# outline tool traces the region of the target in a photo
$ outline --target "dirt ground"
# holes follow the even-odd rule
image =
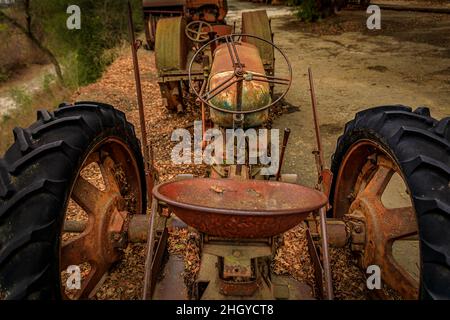
[[[413,107],[426,106],[430,108],[432,116],[438,119],[450,115],[450,15],[409,12],[381,11],[381,30],[371,31],[366,28],[367,15],[364,11],[344,10],[336,16],[314,24],[301,23],[291,16],[272,16],[272,27],[275,34],[275,42],[287,55],[293,67],[293,84],[286,98],[287,103],[298,108],[288,108],[293,112],[282,116],[274,122],[274,127],[281,129],[288,127],[292,130],[290,146],[288,146],[284,172],[299,174],[301,183],[313,185],[315,176],[314,158],[311,153],[315,145],[307,72],[309,65],[313,71],[325,156],[329,160],[334,150],[337,138],[343,131],[345,123],[351,120],[356,112],[372,106],[394,104],[401,104]],[[284,74],[278,58],[277,70],[279,75]],[[240,2],[231,1],[231,9]]]

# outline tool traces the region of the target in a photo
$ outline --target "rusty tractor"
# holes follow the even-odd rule
[[[449,243],[450,119],[434,120],[426,107],[413,110],[403,105],[381,106],[360,111],[347,125],[337,143],[330,169],[325,166],[312,72],[309,68],[310,89],[316,136],[317,183],[313,188],[300,185],[296,174],[282,173],[282,165],[291,130],[285,128],[281,150],[273,149],[274,142],[258,145],[258,154],[270,148],[272,156],[280,152],[275,171],[263,174],[271,163],[251,162],[250,138],[232,142],[243,150],[242,162],[218,162],[210,164],[207,177],[180,176],[170,182],[158,183],[150,146],[147,142],[140,78],[131,12],[129,20],[141,129],[141,142],[123,113],[109,105],[89,101],[61,105],[54,112],[39,110],[37,122],[28,127],[14,129],[15,142],[0,160],[0,297],[4,299],[86,299],[95,294],[112,265],[119,261],[127,244],[134,241],[147,242],[142,299],[333,299],[333,280],[330,259],[329,247],[345,247],[353,253],[364,272],[371,266],[379,266],[383,284],[405,299],[444,299],[450,297]],[[179,63],[187,75],[181,80],[196,98],[202,111],[202,138],[198,143],[203,150],[213,144],[206,130],[209,122],[216,130],[263,128],[274,104],[278,103],[290,88],[293,73],[287,55],[273,43],[267,14],[263,11],[242,13],[242,34],[225,25],[212,26],[206,37],[204,20],[193,20],[197,25],[186,23],[184,15],[160,18],[156,30],[157,65],[175,58],[161,41],[163,32]],[[278,248],[283,242],[283,233],[301,223],[305,225],[310,258],[315,271],[315,288],[289,276],[273,274],[271,265]],[[185,281],[183,256],[168,252],[169,230],[174,228],[195,230],[200,259],[199,271],[195,278]],[[82,272],[81,286],[75,290],[67,287],[67,269],[78,266]],[[378,298],[387,298],[383,290],[373,290]],[[274,55],[280,63],[274,74]],[[185,46],[187,37],[192,43]]]
[[[211,24],[224,24],[224,20],[228,9],[226,0],[143,0],[144,24],[147,46],[148,49],[153,50],[155,45],[156,37],[156,31],[157,23],[160,18],[167,17],[181,16],[186,18],[189,22],[194,21],[204,21]]]
[[[205,43],[217,37],[221,37],[235,32],[236,25],[226,25],[225,18],[227,10],[227,1],[186,1],[184,13],[173,17],[159,18],[155,28],[155,56],[158,73],[158,81],[163,99],[163,104],[171,111],[183,112],[185,108],[185,96],[189,94],[191,80],[204,83],[204,70],[210,63],[206,55],[197,55],[192,59],[196,51]],[[270,30],[270,21],[266,15],[259,12],[243,14],[242,31],[262,38],[267,42],[249,39],[250,43],[255,42],[261,56],[265,72],[272,76],[274,71],[274,60],[273,49],[269,44],[273,36]],[[193,61],[190,74],[188,70],[190,61]],[[212,41],[213,46],[217,41]]]

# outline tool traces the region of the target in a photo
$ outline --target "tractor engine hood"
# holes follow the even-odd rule
[[[269,84],[265,82],[253,80],[243,80],[242,89],[242,100],[241,107],[243,111],[252,110],[256,110],[271,103],[271,97]],[[226,44],[221,44],[216,48],[208,84],[209,91],[213,90],[226,80],[233,76],[234,70],[228,49]],[[243,71],[253,72],[251,73],[266,75],[257,47],[251,44],[243,42],[236,43],[236,47],[240,61],[243,66]],[[209,102],[220,109],[237,110],[237,84],[235,83],[215,96]],[[244,127],[252,127],[260,125],[267,120],[268,114],[268,110],[258,112],[244,114]],[[212,121],[221,126],[229,128],[233,126],[233,114],[221,112],[211,109],[210,112]],[[230,81],[237,79],[234,76]]]

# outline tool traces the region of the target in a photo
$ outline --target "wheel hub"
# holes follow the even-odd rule
[[[85,164],[79,174],[72,190],[71,199],[87,214],[87,221],[81,233],[62,243],[60,254],[60,265],[61,271],[65,271],[70,266],[82,266],[86,263],[90,265],[90,270],[83,270],[82,284],[80,289],[70,294],[71,298],[84,299],[91,297],[102,282],[111,265],[120,259],[121,255],[120,249],[126,247],[128,226],[131,214],[127,202],[121,192],[127,189],[135,196],[140,196],[133,193],[133,185],[123,185],[123,178],[134,183],[133,172],[136,168],[128,154],[129,150],[123,145],[116,145],[115,141],[109,143],[107,148],[108,152],[101,149],[101,145],[86,158]],[[94,163],[98,165],[103,180],[104,188],[96,186],[91,183],[100,180],[97,175],[90,175],[89,179],[82,174],[83,170]],[[138,204],[136,209],[140,210],[141,204]]]
[[[382,196],[395,173],[400,172],[393,159],[382,149],[371,142],[360,142],[351,148],[343,160],[344,168],[351,158],[353,167],[357,162],[354,155],[361,155],[362,148],[371,148],[371,152],[366,154],[365,158],[360,160],[359,165],[360,171],[352,189],[348,185],[348,181],[342,182],[341,190],[349,190],[347,197],[350,203],[348,211],[343,217],[349,227],[351,236],[350,246],[352,251],[359,255],[359,263],[364,270],[373,264],[380,267],[382,280],[403,297],[409,299],[417,299],[419,283],[400,265],[393,255],[393,241],[406,238],[417,233],[417,226],[414,207],[388,208],[383,204]],[[340,172],[339,180],[347,174]]]

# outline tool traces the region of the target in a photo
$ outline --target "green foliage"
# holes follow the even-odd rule
[[[298,6],[304,1],[302,0],[287,0],[286,4],[289,6]]]
[[[11,96],[17,104],[19,106],[23,108],[27,108],[31,105],[32,101],[32,97],[23,90],[18,88],[13,88],[10,90],[10,94]]]
[[[4,68],[1,68],[0,66],[0,83],[7,81],[10,77],[10,71],[9,71]]]
[[[57,57],[62,66],[65,80],[68,85],[76,87],[90,83],[99,78],[106,67],[112,60],[110,55],[104,54],[128,38],[127,1],[109,0],[31,0],[31,11],[33,19],[33,27],[42,37],[43,41]],[[81,10],[81,30],[69,30],[66,26],[66,22],[69,16],[66,12],[68,5],[77,4]],[[138,31],[143,30],[141,0],[133,0],[132,3],[136,29]]]
[[[298,3],[298,6],[296,8],[296,14],[302,21],[311,22],[316,21],[321,18],[321,13],[317,7],[317,3],[316,0],[290,0]]]
[[[43,78],[42,85],[44,92],[45,92],[49,95],[52,95],[51,85],[54,81],[55,83],[56,77],[52,74],[45,74]]]
[[[62,101],[67,101],[71,95],[71,91],[63,87],[55,81],[49,87],[50,93],[43,91],[37,91],[30,96],[30,95],[21,90],[15,89],[11,90],[10,93],[15,99],[25,104],[11,110],[1,116],[0,117],[0,154],[3,154],[10,146],[14,139],[11,131],[16,127],[27,127],[36,120],[36,111],[43,108],[50,110],[52,110]]]

